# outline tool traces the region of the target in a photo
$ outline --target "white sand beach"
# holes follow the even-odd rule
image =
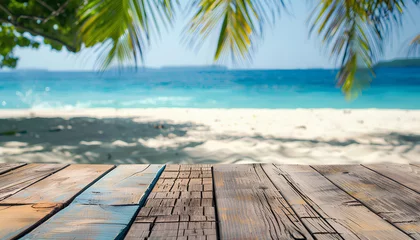
[[[399,163],[420,162],[420,111],[408,110],[382,110],[374,109],[352,110],[315,109],[279,110],[256,109],[84,109],[77,110],[0,110],[0,162],[27,162],[106,163],[243,163],[269,162],[291,164],[347,164],[388,162]]]

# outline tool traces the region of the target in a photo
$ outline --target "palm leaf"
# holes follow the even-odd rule
[[[401,23],[401,16],[405,8],[404,1],[400,0],[322,0],[315,8],[311,19],[312,23],[311,32],[315,32],[322,37],[324,45],[330,48],[332,57],[341,58],[340,68],[337,77],[337,84],[342,87],[342,91],[349,97],[356,96],[361,90],[365,86],[369,83],[374,75],[373,67],[383,52],[383,46],[384,40],[391,34],[394,25]]]
[[[124,63],[134,61],[136,66],[139,61],[143,61],[144,52],[150,41],[151,36],[159,35],[160,24],[164,24],[169,23],[172,19],[175,0],[89,0],[87,4],[80,10],[81,39],[87,48],[95,46],[100,53],[97,63],[102,71],[108,68],[115,60],[121,67]]]
[[[420,34],[418,35],[410,42],[409,53],[415,56],[416,56],[420,55]]]
[[[283,0],[263,0],[265,1],[255,0],[192,0],[191,9],[197,9],[187,28],[189,33],[187,40],[189,46],[201,47],[204,42],[213,34],[217,34],[218,38],[214,56],[214,61],[224,61],[230,56],[233,62],[245,60],[250,60],[251,47],[254,45],[255,39],[262,37],[265,24],[274,22],[276,15],[284,6]]]

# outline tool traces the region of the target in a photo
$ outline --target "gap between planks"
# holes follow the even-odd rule
[[[0,175],[0,201],[4,200],[13,195],[52,175],[57,172],[64,169],[70,165],[66,164],[58,164],[54,165],[50,164],[31,164],[12,170]]]
[[[146,190],[150,188],[150,184],[157,178],[157,172],[162,170],[163,165],[137,164],[139,165],[118,165],[114,170],[107,174],[76,197],[69,206],[58,213],[26,235],[24,239],[43,239],[49,237],[60,239],[74,238],[75,239],[94,239],[107,237],[108,238],[119,239],[123,238],[133,218],[135,212],[139,210],[139,205],[144,198]],[[64,226],[67,230],[65,232],[61,231]]]
[[[10,171],[26,165],[26,163],[0,163],[0,175],[6,173]]]
[[[314,235],[319,234],[325,234],[333,236],[338,233],[345,239],[386,239],[390,240],[399,239],[409,239],[409,237],[394,226],[385,221],[378,215],[361,204],[359,201],[337,187],[326,178],[308,165],[264,165],[264,168],[276,187],[283,193],[286,199],[291,205],[298,215]]]
[[[414,191],[397,182],[360,165],[320,165],[311,167],[325,177],[333,184],[356,199],[367,208],[409,236],[413,239],[420,239],[420,195]]]
[[[212,177],[211,170],[211,166],[205,165],[167,165],[165,169],[154,186],[152,191],[147,198],[147,202],[140,210],[125,239],[206,239],[216,239],[217,235],[213,194],[209,195],[213,190],[213,185],[209,186]]]
[[[216,200],[218,207],[219,231],[221,239],[313,239],[313,237],[287,202],[278,191],[262,168],[261,164],[245,165],[214,165],[213,170],[214,180],[215,184]]]
[[[401,185],[406,187],[413,191],[420,194],[420,167],[413,164],[372,164],[368,165],[362,164],[362,165],[370,170],[375,172],[391,180],[396,182]]]
[[[315,235],[319,235],[330,236],[324,239],[342,239],[341,235],[337,231],[324,217],[319,211],[323,212],[316,204],[314,207],[314,202],[300,190],[297,186],[293,184],[293,179],[288,178],[275,170],[280,170],[279,167],[274,164],[264,164],[262,167],[263,170],[272,183],[278,190],[280,194],[291,207],[291,211],[301,220],[303,224],[317,240],[320,238]],[[277,177],[284,178],[284,180],[282,179],[275,178],[276,174],[278,174]],[[294,203],[299,201],[299,204]]]
[[[56,182],[61,179],[62,181],[57,183],[65,185],[62,187],[71,186],[75,184],[71,179],[69,184],[65,182],[70,178],[63,178],[59,174],[67,171],[68,172],[77,171],[79,167],[83,167],[82,172],[89,168],[90,166],[94,167],[96,165],[70,165],[38,181],[5,199],[1,203],[0,208],[11,211],[12,218],[9,222],[9,232],[8,234],[10,239],[16,239],[22,237],[68,206],[76,197],[104,176],[115,168],[115,165],[100,165],[100,168],[95,170],[93,169],[87,171],[96,171],[100,175],[92,176],[93,180],[88,179],[86,185],[84,185],[83,180],[78,184],[83,184],[82,187],[76,185],[76,192],[70,193],[64,198],[60,196],[54,198],[54,194],[48,196],[52,191],[41,192],[44,186],[49,186],[48,182]],[[42,195],[34,198],[30,193],[38,193]],[[25,219],[20,219],[19,216],[25,216]],[[3,234],[7,234],[5,229],[3,229]],[[77,169],[72,170],[72,166]],[[3,223],[3,227],[8,226]],[[13,220],[19,221],[14,223]],[[75,180],[79,182],[79,178]],[[42,188],[37,190],[40,186]],[[22,215],[18,214],[20,211]]]
[[[319,239],[324,239],[322,238],[328,239],[325,237],[337,237],[337,234],[331,233],[313,233],[312,235],[318,238]],[[406,185],[402,184],[394,179],[390,178],[389,177],[375,171],[365,166],[361,166],[365,168],[366,168],[370,171],[374,172],[382,176],[403,186],[408,188]],[[318,172],[321,176],[341,190],[347,194],[348,194],[347,192],[338,186],[332,181],[321,173],[315,168],[311,166],[312,170],[313,168],[315,172]],[[214,199],[218,198],[217,197],[217,192],[215,184],[215,179],[213,182],[213,190],[214,188],[213,195]],[[214,201],[216,213],[216,216],[219,215],[217,207],[217,201]],[[106,175],[107,174],[103,174],[100,178],[97,179],[93,182],[89,184],[92,185]],[[149,185],[149,190],[154,187],[154,186],[159,178],[159,176],[154,179],[156,180],[155,184],[151,185]],[[275,185],[267,172],[264,170],[265,175],[270,179],[271,183]],[[126,230],[130,227],[135,219],[135,217],[132,217],[131,221]],[[358,201],[364,206],[370,209],[369,207],[364,204],[364,203],[357,200]],[[52,175],[52,174],[42,179],[38,180],[38,182]],[[284,197],[286,197],[286,202],[287,200],[287,196],[283,195],[283,193],[280,194]],[[212,171],[212,175],[213,179],[214,179],[214,171]],[[137,212],[139,212],[141,208],[140,206],[138,209],[137,207]],[[84,191],[80,191],[77,196],[81,194]],[[305,219],[305,217],[301,217],[300,219]],[[143,201],[142,206],[144,205],[145,201]],[[146,196],[143,200],[147,198],[149,196]],[[418,165],[412,164],[413,166],[417,166]],[[295,213],[296,214],[296,210],[293,210]],[[86,186],[84,190],[86,190],[87,187]],[[134,216],[136,216],[138,214],[134,214]],[[308,228],[307,224],[306,226],[305,224],[306,228]],[[30,185],[25,188],[32,186]],[[220,234],[219,230],[217,233]],[[56,173],[60,172],[60,170],[57,172]],[[76,197],[75,195],[73,199]],[[34,182],[32,185],[35,184]],[[393,225],[396,227],[398,226]],[[108,174],[110,170],[109,169]],[[351,195],[349,194],[350,197]]]
[[[139,204],[139,206],[133,215],[129,223],[123,232],[121,236],[121,239],[126,239],[127,235],[128,234],[130,229],[133,225],[140,211],[144,206],[146,202],[146,201],[150,194],[152,190],[155,186],[160,177],[166,168],[166,165],[162,165],[164,166],[157,172],[156,176],[145,192],[144,196],[141,200]]]

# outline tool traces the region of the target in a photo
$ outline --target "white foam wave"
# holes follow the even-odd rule
[[[192,101],[194,99],[191,97],[181,97],[165,96],[161,96],[159,97],[152,97],[138,100],[128,101],[122,102],[121,105],[126,107],[140,105],[157,105],[168,104],[178,106],[184,106],[188,104],[188,102]]]
[[[79,101],[74,104],[70,104],[57,101],[35,101],[30,103],[31,109],[35,109],[39,110],[44,109],[60,109],[69,110],[90,108],[109,107],[111,108],[116,107],[139,107],[156,106],[165,105],[176,106],[180,107],[187,106],[195,98],[191,97],[182,97],[162,96],[157,97],[153,97],[136,100],[118,102],[114,100],[97,100]]]

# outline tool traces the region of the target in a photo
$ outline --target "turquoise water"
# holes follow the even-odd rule
[[[404,69],[379,69],[376,77],[369,88],[364,91],[362,95],[353,101],[346,101],[340,90],[336,88],[334,79],[336,72],[332,70],[254,70],[244,71],[168,70],[155,71],[151,70],[132,73],[106,73],[100,74],[93,72],[0,72],[0,109],[53,108],[63,108],[67,109],[80,108],[154,108],[159,107],[204,108],[383,108],[420,109],[420,69],[412,68]]]

